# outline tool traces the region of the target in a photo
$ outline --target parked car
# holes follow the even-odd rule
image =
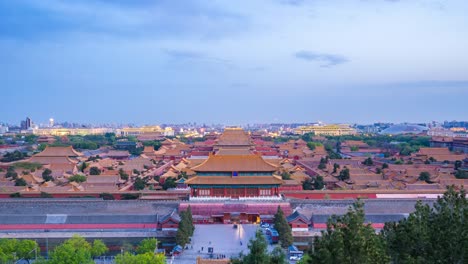
[[[289,260],[296,261],[300,260],[300,257],[298,256],[292,255],[294,256],[290,256],[289,259]]]
[[[267,223],[261,223],[260,227],[263,228],[268,228],[271,226]]]

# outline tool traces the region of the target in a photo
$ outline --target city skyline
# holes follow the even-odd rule
[[[183,123],[189,122],[235,124],[312,122],[320,119],[327,123],[428,122],[435,120],[465,120],[468,113],[464,100],[468,95],[468,81],[464,69],[468,68],[468,34],[466,13],[468,5],[465,1],[399,1],[391,0],[342,2],[338,1],[267,0],[244,3],[225,1],[187,1],[182,4],[172,1],[117,1],[83,0],[71,2],[55,0],[33,1],[0,2],[0,15],[5,19],[0,28],[0,76],[2,100],[0,107],[0,122],[16,123],[29,115],[33,120],[68,120],[79,123],[134,123],[138,124]]]

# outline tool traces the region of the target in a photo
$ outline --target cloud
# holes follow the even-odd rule
[[[349,61],[349,59],[341,55],[335,54],[319,53],[308,51],[302,50],[304,51],[299,51],[294,54],[295,57],[302,60],[311,61],[317,61],[321,63],[320,67],[330,67],[345,63]]]
[[[206,58],[204,54],[197,52],[184,50],[164,49],[163,52],[170,57],[174,59],[202,59]]]
[[[222,65],[228,68],[236,68],[235,64],[231,61],[227,59],[216,57],[200,52],[190,50],[176,49],[162,49],[163,53],[171,59],[175,61],[184,61],[188,60],[211,64]]]

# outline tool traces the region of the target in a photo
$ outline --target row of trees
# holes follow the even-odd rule
[[[394,222],[386,223],[384,228],[379,234],[368,224],[364,224],[365,216],[362,202],[357,201],[347,214],[337,217],[332,217],[327,224],[327,230],[322,232],[322,237],[317,237],[300,264],[311,263],[317,264],[324,263],[367,263],[371,264],[378,263],[459,263],[468,263],[468,208],[468,204],[464,190],[457,192],[451,186],[444,195],[431,207],[420,202],[416,204],[415,211],[406,218],[396,223]]]
[[[35,264],[94,264],[93,258],[106,254],[109,250],[102,240],[96,240],[89,242],[82,237],[76,235],[54,248],[50,254],[49,259],[45,259],[40,256],[40,249],[38,245],[34,240],[0,239],[0,263],[7,263],[22,260],[27,260],[28,262],[33,259]],[[165,263],[165,258],[164,254],[156,254],[158,242],[155,238],[143,239],[134,252],[133,246],[129,246],[120,254],[116,256],[115,263],[120,264],[138,263],[139,264],[161,264]]]
[[[24,158],[28,157],[27,154],[19,151],[13,151],[15,152],[11,152],[4,154],[1,160],[0,158],[0,162],[10,162],[24,159]]]
[[[190,237],[192,237],[195,229],[195,227],[193,223],[193,219],[190,205],[186,211],[181,211],[179,215],[180,215],[180,220],[177,233],[176,236],[176,242],[177,244],[182,246],[183,247],[190,242]]]

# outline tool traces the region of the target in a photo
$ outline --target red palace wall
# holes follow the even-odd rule
[[[331,191],[326,193],[302,192],[283,192],[283,194],[286,198],[307,199],[315,199],[319,200],[326,199],[352,199],[361,198],[374,199],[378,198],[376,193],[358,193],[360,192],[352,193],[348,193],[333,191]]]

